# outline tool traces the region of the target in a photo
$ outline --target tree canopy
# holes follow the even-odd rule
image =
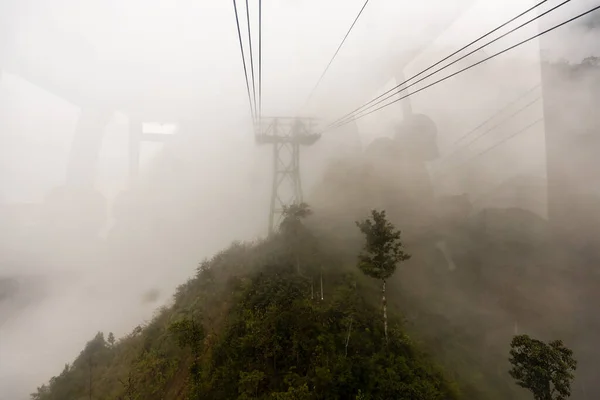
[[[393,224],[387,220],[385,211],[372,210],[371,214],[371,218],[356,223],[362,233],[364,234],[366,243],[362,252],[360,253],[358,266],[362,272],[371,277],[376,279],[385,280],[390,278],[396,270],[398,263],[409,260],[411,256],[404,252],[401,237],[401,231],[395,228]]]
[[[516,381],[518,385],[531,391],[535,400],[566,400],[571,394],[571,384],[577,364],[573,356],[573,352],[559,340],[547,343],[532,338],[527,335],[518,335],[511,340],[510,361],[512,367],[509,373]]]

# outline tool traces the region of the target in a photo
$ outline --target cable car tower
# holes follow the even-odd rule
[[[262,117],[256,128],[255,138],[258,145],[273,145],[273,166],[272,189],[269,216],[269,234],[272,234],[280,222],[284,206],[303,203],[303,197],[300,170],[300,146],[311,146],[322,136],[314,132],[318,121],[313,118],[287,117]]]

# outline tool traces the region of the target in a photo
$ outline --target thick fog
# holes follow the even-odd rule
[[[198,263],[234,241],[266,236],[271,186],[272,148],[254,143],[232,2],[211,0],[55,0],[0,0],[0,277],[0,400],[23,399],[73,359],[98,330],[122,336],[151,318],[156,308],[169,303],[175,288],[193,274]],[[426,165],[437,196],[467,194],[475,210],[490,207],[520,207],[547,219],[547,146],[540,56],[577,64],[600,53],[599,13],[547,35],[547,41],[535,40],[391,106],[338,129],[324,133],[322,139],[302,153],[302,178],[306,199],[333,160],[358,154],[377,138],[390,137],[408,109],[428,116],[436,123],[439,157]],[[321,128],[435,62],[534,4],[523,0],[430,0],[418,2],[371,1],[309,103],[307,98],[364,1],[360,0],[316,0],[294,1],[263,0],[263,113],[268,116],[313,116],[321,119]],[[83,110],[103,112],[107,117],[91,189],[72,188],[68,181],[73,139]],[[598,4],[597,0],[575,0],[534,23],[413,87],[410,92]],[[129,174],[129,129],[133,120],[173,124],[164,143],[141,143],[140,174],[133,179]],[[495,121],[499,121],[531,102],[522,112],[468,145],[477,135],[464,135],[520,96],[524,97]],[[591,76],[568,95],[585,106],[590,101],[586,89],[600,78]],[[531,128],[498,146],[499,142],[538,120]],[[246,28],[244,2],[238,1],[243,32]],[[257,1],[250,1],[253,20],[257,19]],[[253,46],[257,47],[257,24],[253,24]],[[543,12],[560,2],[552,1],[539,8]]]

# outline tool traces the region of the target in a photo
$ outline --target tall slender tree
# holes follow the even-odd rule
[[[112,349],[115,345],[115,337],[113,333],[111,332],[110,331],[107,340],[107,342]]]
[[[288,244],[295,260],[296,269],[299,274],[301,270],[301,257],[314,253],[315,241],[308,229],[304,225],[302,220],[311,215],[312,211],[307,203],[301,203],[288,206],[284,206],[283,213],[283,219],[280,226],[280,231]]]
[[[399,263],[409,260],[411,256],[403,250],[403,244],[401,240],[401,232],[391,223],[387,219],[385,211],[372,210],[370,218],[360,222],[356,222],[357,226],[364,235],[366,240],[364,247],[358,257],[358,268],[366,275],[382,281],[382,302],[385,338],[387,344],[388,338],[387,305],[386,296],[386,282],[394,273]]]

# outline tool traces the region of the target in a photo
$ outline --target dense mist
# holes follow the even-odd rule
[[[70,361],[99,330],[123,336],[148,320],[159,307],[170,304],[175,289],[193,274],[198,264],[234,241],[265,237],[272,186],[272,147],[256,145],[250,117],[232,3],[212,0],[4,1],[0,4],[0,317],[0,400],[22,400]],[[599,11],[353,123],[325,132],[316,145],[302,149],[301,170],[305,201],[332,220],[332,231],[343,232],[372,207],[387,208],[417,255],[408,268],[429,265],[413,275],[405,272],[394,285],[402,290],[398,302],[413,301],[415,308],[406,312],[409,321],[427,315],[445,320],[458,335],[480,334],[465,352],[494,352],[484,363],[489,374],[503,374],[510,335],[525,328],[550,340],[558,333],[581,355],[581,372],[573,398],[587,400],[600,394],[594,374],[600,367],[600,352],[591,348],[600,336],[600,327],[589,307],[597,303],[597,236],[600,219],[600,177],[598,173],[600,81]],[[329,123],[417,73],[534,4],[517,0],[371,2],[308,104],[307,98],[364,1],[358,0],[263,1],[263,7],[263,109],[266,116],[310,115],[320,119],[319,132]],[[575,0],[539,20],[410,88],[409,93],[598,4],[596,0]],[[73,162],[74,137],[85,109],[108,116],[99,137],[101,146],[89,185],[71,185],[68,178],[78,167]],[[176,125],[163,143],[141,143],[140,175],[130,177],[129,145],[130,123],[138,121]],[[414,114],[426,115],[435,125],[428,154],[404,123]],[[415,322],[415,330],[431,341],[433,322]],[[444,360],[461,357],[454,349],[435,349]],[[517,305],[500,303],[513,295],[532,312],[528,314]],[[478,280],[465,271],[475,266],[483,268]],[[485,241],[476,231],[490,223]],[[541,6],[541,13],[559,2]]]

